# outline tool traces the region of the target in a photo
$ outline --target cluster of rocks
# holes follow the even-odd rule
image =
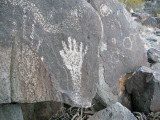
[[[143,4],[141,9],[137,8],[137,9],[133,11],[132,7],[131,9],[127,11],[131,12],[132,16],[135,17],[135,20],[140,23],[142,23],[142,25],[155,27],[160,28],[160,17],[159,19],[160,15],[160,0],[145,0],[144,4]]]
[[[145,12],[146,12],[155,17],[159,16],[157,15],[160,14],[160,0],[145,0],[144,8],[143,8]]]
[[[158,99],[160,95],[159,86],[160,77],[159,76],[159,50],[155,49],[159,47],[158,34],[158,28],[156,28],[157,34],[147,31],[149,27],[142,26],[135,21],[129,12],[125,9],[124,5],[115,0],[63,0],[59,1],[55,0],[37,0],[2,0],[0,3],[0,88],[0,120],[41,120],[68,119],[77,120],[82,118],[92,120],[134,120],[138,119],[129,110],[135,110],[146,114],[159,111],[160,107]],[[87,108],[92,107],[94,109],[89,111],[77,108],[69,108],[66,113],[57,118],[55,114],[62,111],[63,103],[67,104],[73,107]],[[140,16],[140,20],[144,21],[142,16],[134,12],[133,16]],[[152,35],[156,36],[153,40],[147,38],[153,38]],[[69,110],[71,115],[67,114]],[[150,48],[155,45],[157,47]],[[96,113],[90,117],[95,111]]]

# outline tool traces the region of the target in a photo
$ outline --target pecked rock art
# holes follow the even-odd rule
[[[61,50],[60,53],[61,57],[62,55],[63,61],[64,63],[67,68],[70,72],[73,86],[73,93],[75,97],[75,101],[76,103],[80,102],[81,94],[81,75],[82,75],[81,71],[84,58],[84,57],[87,52],[88,48],[87,45],[83,51],[83,45],[82,41],[79,45],[76,41],[76,40],[70,37],[68,37],[68,48],[66,44],[66,43],[62,41],[62,43],[64,50]]]
[[[63,0],[59,1],[55,0],[49,1],[51,0],[3,0],[0,4],[0,23],[2,27],[0,29],[0,56],[3,56],[7,50],[6,56],[0,58],[0,61],[6,61],[0,63],[2,72],[4,76],[0,75],[2,86],[0,83],[0,101],[3,103],[13,102],[30,103],[44,101],[60,101],[75,106],[87,107],[91,106],[91,101],[96,92],[96,87],[99,82],[98,92],[106,103],[111,103],[118,101],[120,92],[119,83],[119,79],[127,72],[133,71],[137,66],[144,65],[146,62],[143,46],[137,31],[133,28],[132,19],[121,3],[115,0],[92,0],[90,4],[85,0]],[[7,90],[3,91],[3,85],[8,84]],[[6,99],[1,99],[4,95]]]
[[[103,35],[99,45],[99,81],[98,94],[104,102],[108,105],[109,105],[118,101],[121,101],[121,92],[119,82],[120,84],[119,79],[127,73],[134,71],[135,70],[137,66],[146,65],[147,65],[147,60],[145,50],[142,41],[139,36],[138,32],[135,28],[136,24],[133,20],[130,15],[122,4],[115,0],[92,0],[90,4],[91,4],[93,8],[97,10],[100,16],[101,24],[103,28]]]
[[[0,56],[5,56],[0,59],[0,67],[1,65],[0,71],[6,74],[0,75],[0,103],[8,103],[12,102],[23,103],[32,103],[44,101],[57,101],[66,103],[75,106],[87,107],[91,106],[92,99],[95,95],[98,82],[98,45],[101,38],[101,34],[102,28],[98,13],[85,1],[73,0],[64,0],[60,1],[54,0],[40,0],[36,1],[32,0],[3,0],[0,3],[0,24],[3,24],[0,28]],[[6,89],[2,90],[6,84],[8,85]]]
[[[131,50],[132,48],[132,41],[130,37],[126,37],[125,39],[124,37],[123,44],[124,48]]]
[[[112,12],[108,5],[104,4],[103,3],[100,7],[100,11],[102,16],[107,16]]]

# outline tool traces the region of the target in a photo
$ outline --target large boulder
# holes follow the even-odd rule
[[[0,73],[0,103],[20,102],[21,103],[31,103],[43,101],[59,101],[67,103],[74,106],[79,106],[86,107],[91,106],[91,101],[96,92],[96,86],[98,82],[98,45],[101,38],[102,29],[100,17],[95,9],[84,0],[63,0],[59,1],[55,0],[49,1],[51,0],[2,0],[0,3],[0,25],[1,23],[0,32]]]
[[[91,117],[87,120],[137,120],[137,118],[125,107],[119,103],[118,102],[108,107],[107,108],[100,111],[96,113]]]
[[[159,74],[160,68],[160,63],[155,63],[157,64],[152,65],[152,67],[150,68],[143,66],[138,68],[134,73],[126,82],[126,88],[127,92],[131,94],[132,98],[132,102],[134,111],[137,111],[146,113],[146,114],[152,111],[152,112],[156,112],[160,110],[160,104],[159,100],[160,96],[160,72]]]
[[[0,80],[2,84],[0,86],[0,103],[18,102],[25,103],[30,103],[44,101],[51,101],[51,100],[64,102],[74,106],[79,106],[86,107],[91,106],[91,101],[96,92],[96,88],[99,79],[98,95],[108,104],[119,101],[119,97],[124,90],[119,83],[119,79],[127,73],[133,71],[137,66],[144,65],[147,61],[144,49],[143,44],[136,29],[136,24],[132,19],[130,15],[122,4],[115,0],[94,0],[90,1],[82,0],[63,0],[59,1],[55,0],[50,1],[50,0],[23,0],[3,0],[0,4],[0,23],[2,26],[0,29],[0,56],[1,66],[0,71],[5,74],[0,74]],[[7,84],[6,88],[3,87]]]
[[[99,13],[101,22],[102,30],[101,36],[101,40],[99,44],[99,79],[98,94],[102,99],[105,103],[109,105],[118,101],[124,90],[124,84],[120,84],[124,82],[125,81],[118,81],[127,73],[129,73],[135,70],[137,66],[145,65],[147,62],[146,52],[144,48],[144,44],[139,36],[139,32],[136,30],[137,24],[132,18],[123,5],[116,0],[94,0],[90,1],[90,3],[95,10]]]

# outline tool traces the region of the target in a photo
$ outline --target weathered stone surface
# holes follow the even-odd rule
[[[48,120],[53,116],[51,115],[55,115],[56,114],[62,110],[62,105],[61,103],[53,102],[41,102],[39,103],[32,103],[28,104],[24,103],[26,104],[21,104],[22,112],[23,112],[23,116],[24,120]]]
[[[3,43],[2,43],[4,39],[3,37],[2,39],[0,34],[0,103],[7,103],[11,102],[11,98],[10,93],[11,95],[10,80],[10,68],[11,58],[10,60],[11,56],[11,46],[7,47],[6,45],[5,47]],[[0,13],[1,15],[1,10]]]
[[[90,118],[87,120],[137,120],[135,116],[125,107],[123,106],[119,103],[116,103],[112,105],[103,110],[100,111],[96,113]]]
[[[159,63],[160,61],[160,51],[153,48],[151,48],[147,51],[148,61],[151,63]]]
[[[119,79],[127,73],[131,73],[130,72],[135,70],[137,66],[144,65],[146,64],[147,59],[143,44],[141,39],[140,39],[138,31],[136,29],[137,24],[134,21],[131,16],[126,10],[122,4],[115,0],[91,0],[90,3],[94,9],[98,11],[99,15],[100,15],[101,25],[103,29],[101,36],[101,40],[99,44],[99,79],[100,85],[98,89],[98,93],[99,95],[105,102],[107,104],[116,103],[114,102],[119,101],[119,97],[122,91],[119,85]]]
[[[11,56],[12,43],[11,33],[8,32],[11,31],[10,25],[11,27],[9,20],[8,21],[5,15],[6,12],[7,13],[9,12],[5,9],[1,8],[3,7],[1,7],[2,5],[0,1],[0,103],[7,103],[11,101],[10,90],[11,90],[10,85],[10,70],[11,58],[10,60]],[[5,11],[5,12],[4,14],[4,9]],[[5,27],[4,25],[5,23]]]
[[[0,120],[23,120],[23,116],[21,108],[19,104],[3,104],[1,105],[0,106]]]
[[[151,111],[155,112],[160,110],[160,104],[159,100],[160,96],[160,88],[159,84],[160,80],[160,72],[159,74],[160,68],[160,63],[155,63],[151,68],[145,67],[139,67],[132,76],[126,82],[126,88],[127,92],[131,94],[132,95],[132,99],[133,107],[135,111],[141,111],[139,112],[149,113]]]
[[[1,65],[0,71],[5,72],[6,76],[1,75],[2,87],[0,87],[0,98],[0,102],[14,102],[29,103],[54,100],[55,101],[61,101],[73,105],[86,107],[91,105],[91,101],[96,92],[96,85],[98,82],[98,46],[101,36],[102,27],[100,18],[97,12],[84,0],[63,0],[59,1],[55,0],[26,0],[22,1],[16,0],[2,0],[0,3],[0,24],[4,26],[0,29],[2,45],[0,47],[0,56],[6,55],[0,59],[0,67]],[[3,90],[6,83],[9,86]],[[7,55],[6,53],[4,43],[6,45]],[[13,44],[9,44],[11,40]]]

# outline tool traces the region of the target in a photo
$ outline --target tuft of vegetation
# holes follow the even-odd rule
[[[120,2],[125,4],[127,7],[127,8],[135,10],[137,8],[141,8],[143,6],[144,2],[144,0],[119,0]]]

